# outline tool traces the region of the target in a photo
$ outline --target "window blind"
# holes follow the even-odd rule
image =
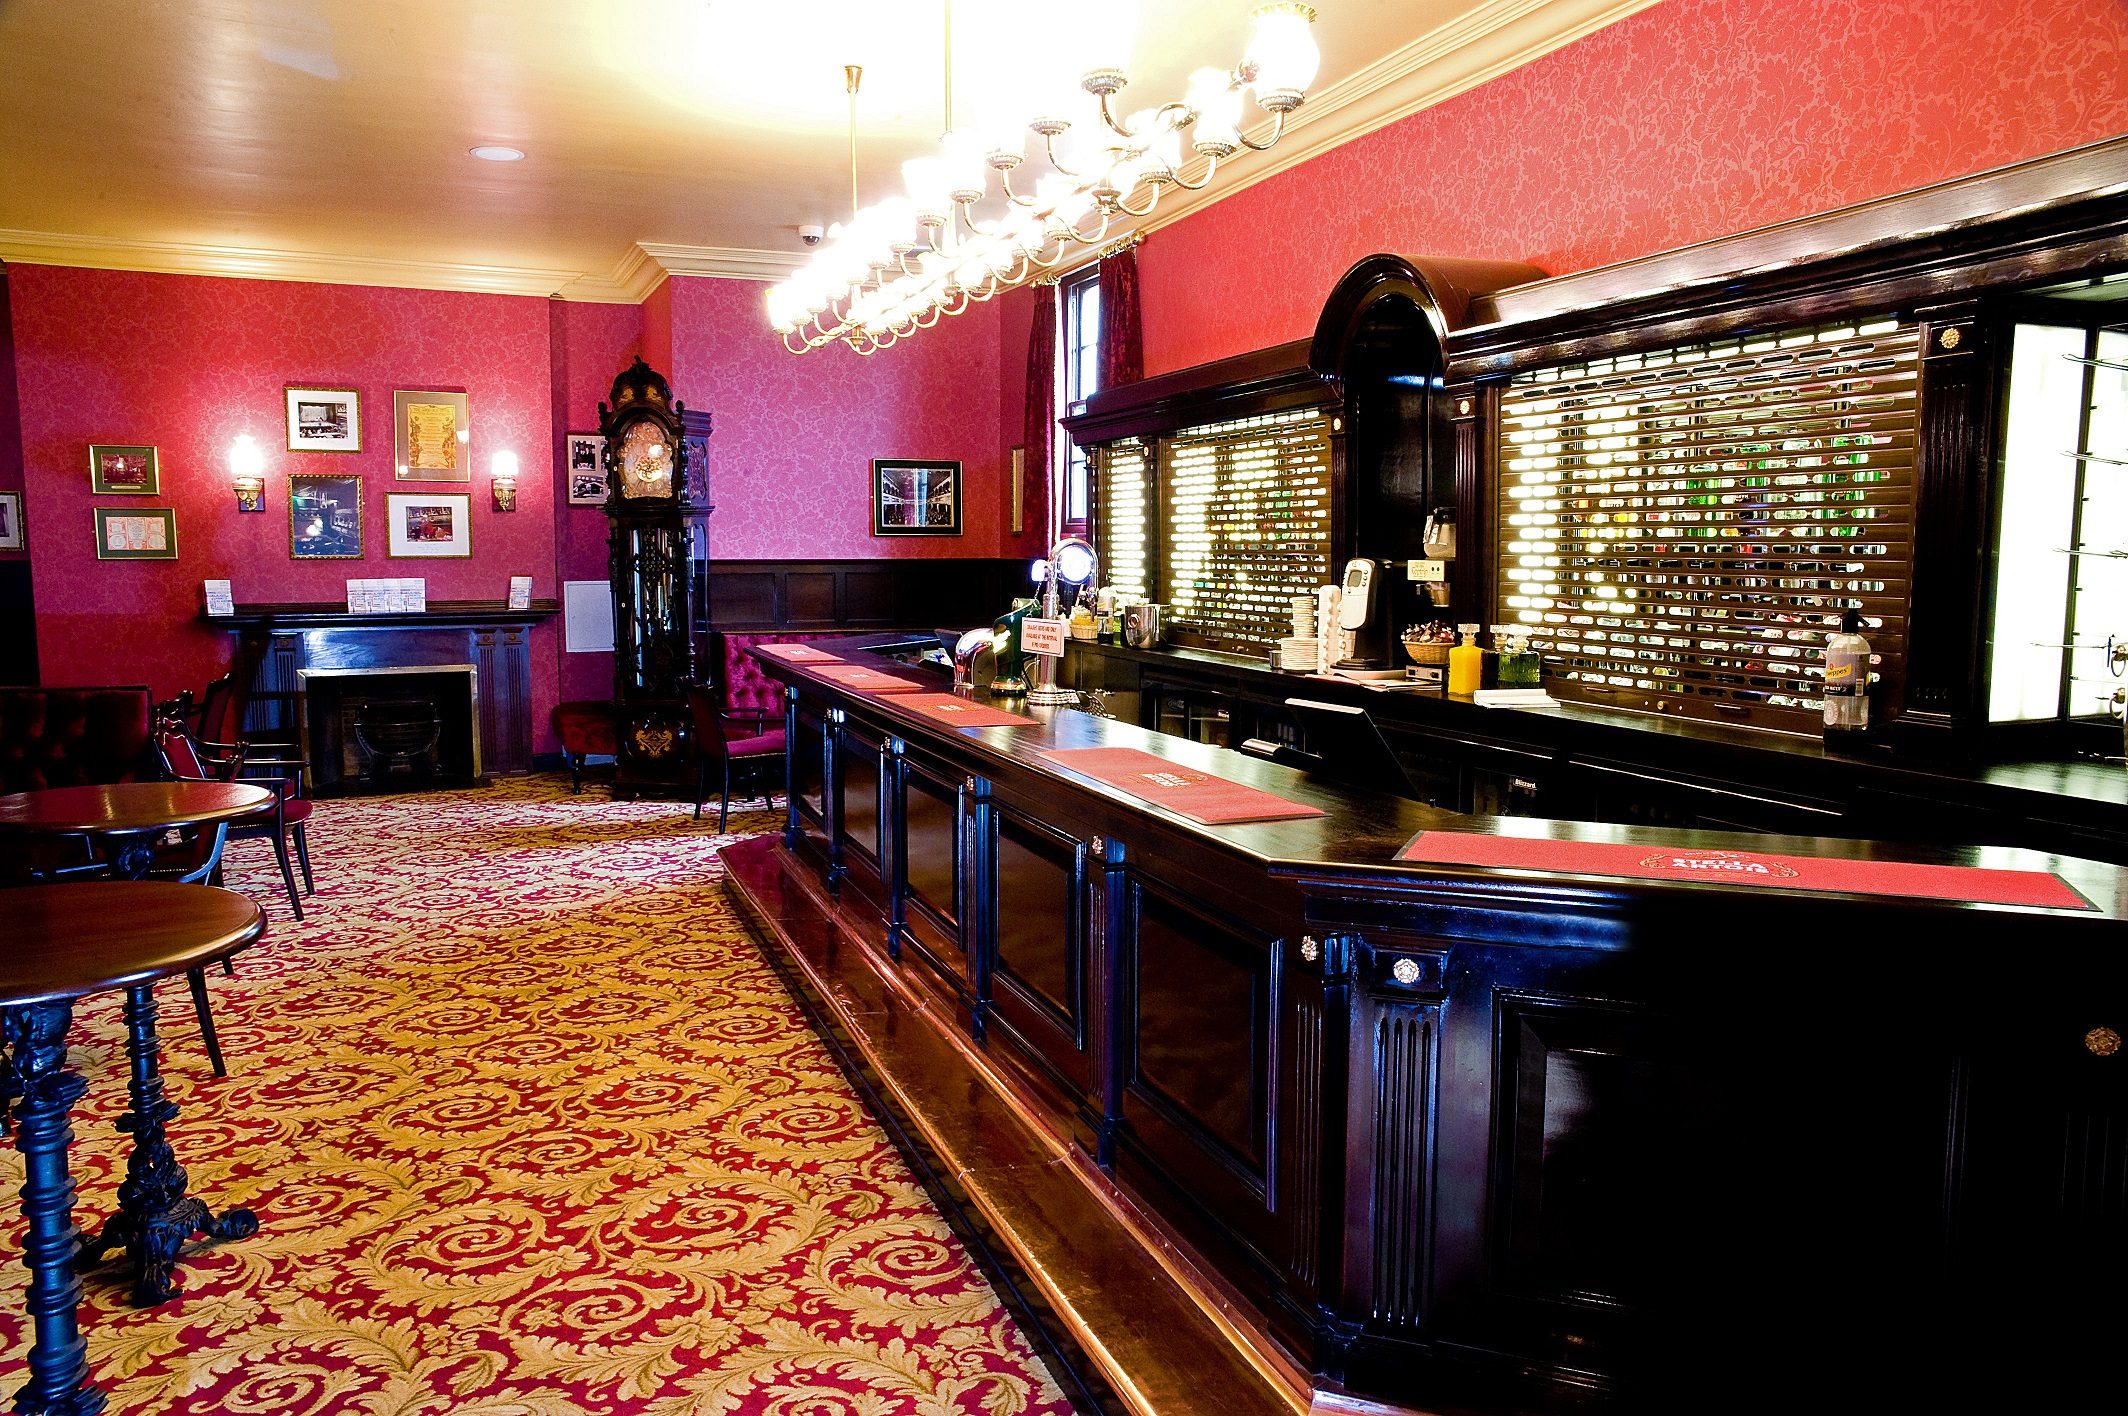
[[[1822,724],[1823,645],[1848,607],[1860,609],[1881,680],[1896,680],[1903,663],[1912,545],[1918,332],[1911,323],[1883,322],[1784,332],[1524,372],[1502,392],[1497,520],[1499,622],[1528,626],[1556,696],[1801,731]]]
[[[1311,593],[1331,577],[1331,457],[1327,418],[1318,410],[1306,409],[1187,428],[1162,441],[1160,449],[1162,512],[1162,573],[1175,641],[1248,653],[1290,633],[1292,596]]]
[[[1113,589],[1119,604],[1152,600],[1152,484],[1150,451],[1140,438],[1123,438],[1093,449],[1097,494],[1095,539],[1103,584]]]

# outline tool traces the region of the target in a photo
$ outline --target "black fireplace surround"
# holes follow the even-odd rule
[[[422,614],[355,614],[329,605],[239,605],[236,614],[209,621],[239,635],[238,673],[251,673],[255,697],[245,726],[251,731],[300,738],[308,744],[314,790],[329,792],[368,788],[371,757],[353,741],[351,702],[424,700],[433,703],[444,724],[433,752],[376,782],[386,788],[461,784],[530,770],[533,764],[529,637],[532,627],[556,613],[557,602],[537,599],[525,610],[511,610],[494,601],[435,602]]]

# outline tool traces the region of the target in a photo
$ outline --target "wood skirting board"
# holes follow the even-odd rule
[[[1389,1408],[1310,1391],[1309,1379],[1252,1324],[1240,1305],[1155,1222],[1112,1185],[1073,1143],[1044,1126],[1011,1080],[935,1010],[940,1006],[897,976],[878,918],[843,906],[771,836],[726,847],[727,888],[755,925],[767,951],[848,1069],[863,1070],[858,1089],[889,1113],[880,1118],[891,1134],[912,1130],[922,1142],[909,1157],[931,1189],[966,1197],[979,1232],[962,1236],[1004,1271],[1001,1296],[1032,1289],[1016,1310],[1053,1366],[1060,1359],[1080,1378],[1074,1398],[1083,1407],[1152,1416],[1292,1416],[1304,1411],[1386,1412]]]

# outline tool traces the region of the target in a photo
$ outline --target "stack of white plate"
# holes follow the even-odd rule
[[[1313,670],[1317,664],[1319,642],[1316,637],[1282,637],[1276,645],[1279,668],[1290,670]]]

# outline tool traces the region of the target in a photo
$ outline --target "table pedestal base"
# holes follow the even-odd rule
[[[155,1028],[156,1006],[151,987],[142,984],[128,990],[124,1013],[128,1028],[130,1111],[117,1124],[120,1131],[132,1133],[134,1142],[119,1196],[119,1211],[95,1239],[81,1241],[77,1262],[83,1269],[97,1264],[108,1251],[124,1250],[135,1275],[130,1301],[138,1308],[167,1302],[181,1291],[175,1268],[181,1246],[195,1233],[217,1240],[243,1238],[257,1232],[257,1218],[247,1209],[235,1209],[217,1217],[202,1200],[186,1195],[187,1176],[167,1140],[165,1126],[179,1111],[165,1096],[159,1072],[159,1043]]]
[[[13,1411],[41,1416],[91,1416],[105,1409],[107,1395],[90,1384],[85,1342],[79,1331],[77,1311],[82,1289],[73,1262],[80,1235],[71,1215],[75,1195],[68,1167],[69,1109],[87,1088],[84,1079],[66,1068],[66,1034],[71,1022],[71,1002],[61,1001],[10,1008],[1,1015],[18,1103],[14,1106],[15,1140],[26,1161],[21,1201],[26,1221],[25,1261],[31,1275],[27,1303],[33,1334],[27,1361],[31,1379],[14,1394]]]

